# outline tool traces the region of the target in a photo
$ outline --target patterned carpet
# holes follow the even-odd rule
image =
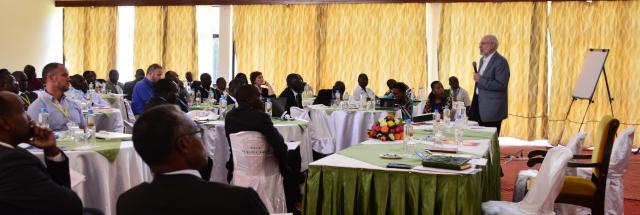
[[[624,204],[625,211],[636,211],[640,210],[640,193],[637,189],[640,185],[640,155],[633,155],[632,153],[629,167],[624,177],[624,196],[625,200]],[[502,158],[501,162],[504,174],[504,176],[501,180],[502,184],[502,201],[512,201],[512,197],[515,179],[519,171],[527,169],[526,162],[527,161],[511,160],[507,158]],[[538,149],[544,149],[547,147],[539,146],[501,146],[502,157],[504,157],[510,154],[519,156],[521,151],[524,156],[530,151]],[[584,151],[583,154],[589,154],[591,151]]]

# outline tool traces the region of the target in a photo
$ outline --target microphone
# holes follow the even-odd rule
[[[475,71],[473,72],[478,73],[477,64],[475,61],[472,63],[474,70]]]

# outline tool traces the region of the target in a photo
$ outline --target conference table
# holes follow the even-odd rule
[[[213,160],[213,166],[211,180],[212,181],[223,183],[228,183],[226,179],[228,172],[226,168],[226,164],[230,157],[231,150],[230,149],[229,143],[225,135],[225,125],[224,120],[212,120],[214,121],[201,122],[200,125],[205,131],[205,148],[210,156]],[[311,140],[309,134],[309,123],[301,120],[284,120],[272,118],[274,126],[284,138],[285,142],[299,142],[299,145],[301,161],[300,167],[302,172],[308,169],[308,164],[311,163],[313,158],[311,146]]]
[[[472,129],[465,130],[463,145],[442,144],[437,147],[456,147],[459,151],[455,156],[472,158],[475,167],[465,171],[450,171],[439,169],[422,167],[419,158],[409,151],[404,151],[402,141],[385,142],[369,139],[310,164],[306,181],[304,187],[303,214],[481,214],[481,202],[500,199],[500,182],[501,172],[499,160],[499,148],[495,129],[473,126]],[[422,150],[433,146],[433,142],[424,139],[433,135],[431,125],[414,126],[414,137],[418,140],[415,149]],[[402,169],[386,168],[386,163],[400,163],[415,166],[411,169]],[[385,153],[397,153],[403,157],[397,160],[384,159],[379,156]],[[451,131],[445,135],[451,141]]]
[[[150,170],[136,152],[131,141],[109,140],[97,140],[96,143],[76,143],[68,141],[58,141],[58,147],[64,151],[68,158],[73,191],[79,196],[83,203],[83,207],[99,209],[107,215],[116,214],[116,207],[118,196],[133,187],[143,182],[152,180],[152,175]],[[42,150],[32,148],[27,149],[42,160],[44,158]]]

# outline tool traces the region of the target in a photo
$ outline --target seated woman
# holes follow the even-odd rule
[[[401,109],[402,117],[403,120],[412,119],[413,109],[413,100],[410,99],[407,95],[408,86],[402,82],[398,82],[392,87],[392,91],[393,97],[397,106]]]
[[[389,88],[387,92],[385,92],[384,96],[383,94],[383,98],[392,98],[394,97],[393,92],[393,88],[396,84],[398,82],[394,79],[388,79],[386,83],[387,87]]]
[[[438,81],[433,81],[430,86],[432,90],[431,92],[428,96],[428,98],[427,102],[425,106],[424,113],[431,113],[435,111],[436,110],[438,110],[441,115],[445,106],[451,107],[452,104],[451,101],[448,91],[445,91],[443,85]]]
[[[251,85],[255,86],[258,89],[263,100],[270,97],[275,97],[275,92],[271,85],[265,80],[261,72],[257,71],[253,71],[255,72],[250,73],[250,79]]]
[[[287,206],[289,212],[293,212],[301,199],[301,193],[298,186],[299,182],[296,174],[292,169],[288,162],[287,153],[287,147],[282,136],[274,126],[269,115],[264,112],[264,104],[260,99],[260,94],[257,87],[251,85],[243,85],[235,91],[235,98],[238,102],[239,106],[228,113],[225,118],[225,134],[230,143],[229,135],[235,133],[246,131],[257,131],[263,134],[268,142],[273,148],[273,152],[278,162],[280,172],[283,178],[284,187]],[[228,170],[227,180],[231,182],[233,175],[233,156],[231,152],[226,166]],[[229,146],[231,151],[231,144]]]
[[[333,98],[334,96],[335,98],[335,94],[337,91],[340,95],[340,100],[348,100],[348,98],[346,98],[344,94],[345,94],[346,87],[344,83],[345,82],[340,81],[336,81],[332,89],[333,89],[334,93],[334,94]]]

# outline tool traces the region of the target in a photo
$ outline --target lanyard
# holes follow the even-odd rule
[[[27,106],[30,106],[31,105],[31,101],[26,97],[28,95],[24,94],[21,94],[20,98],[24,101],[23,102],[27,104]]]
[[[55,103],[54,103],[52,99],[48,99],[49,102],[57,109],[62,113],[66,120],[67,119],[69,118],[68,105],[65,104],[64,109],[59,105]]]

